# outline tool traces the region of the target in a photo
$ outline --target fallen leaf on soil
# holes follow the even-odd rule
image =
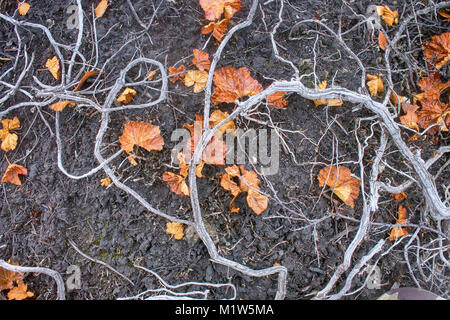
[[[220,185],[226,190],[231,192],[234,197],[233,198],[230,203],[230,211],[237,213],[240,209],[234,207],[234,201],[241,192],[247,192],[247,203],[252,210],[258,215],[267,209],[269,199],[264,195],[259,192],[260,189],[258,185],[260,180],[257,177],[256,172],[245,170],[243,166],[238,167],[235,165],[225,168],[226,173],[222,175]],[[232,179],[237,177],[239,181],[239,187],[237,182]]]
[[[286,92],[276,92],[266,97],[266,99],[269,106],[279,108],[283,108],[287,106],[288,105],[288,101],[284,99],[284,94],[288,93]]]
[[[329,106],[340,106],[343,104],[342,100],[338,99],[313,99],[313,101],[316,106],[320,106],[321,105],[326,104]],[[324,90],[327,86],[327,81],[325,80],[321,82],[317,87],[318,90]]]
[[[184,78],[184,84],[188,87],[194,86],[193,91],[195,92],[193,93],[198,93],[202,91],[205,88],[208,77],[208,73],[205,71],[196,70],[192,70],[187,72]]]
[[[440,15],[445,18],[448,19],[450,19],[450,9],[446,8],[448,9],[443,9],[448,11],[440,11],[439,14]]]
[[[2,125],[2,129],[0,129],[0,140],[2,141],[1,146],[0,148],[6,152],[16,149],[18,138],[17,134],[9,132],[12,130],[20,128],[20,122],[19,120],[16,116],[12,119],[4,119],[1,121]]]
[[[23,300],[34,296],[34,292],[28,291],[27,285],[22,281],[20,280],[17,282],[17,286],[15,286],[11,289],[9,291],[7,295],[8,296],[8,300]]]
[[[424,129],[427,129],[430,125],[437,124],[441,124],[440,131],[447,131],[450,126],[450,104],[445,104],[438,100],[423,99],[420,100],[422,108],[417,112],[419,125]],[[435,134],[439,131],[439,127],[436,126],[428,130],[431,135]]]
[[[438,70],[447,63],[450,59],[450,32],[439,35],[432,36],[432,40],[424,45],[424,54],[427,59],[435,65]]]
[[[179,240],[183,238],[184,236],[184,229],[182,224],[178,222],[168,222],[166,225],[166,233],[171,234],[173,235],[176,240]]]
[[[175,67],[170,67],[168,68],[170,76],[171,75],[177,74],[177,75],[170,77],[169,80],[170,81],[173,83],[174,83],[178,80],[180,80],[186,75],[183,73],[185,68],[184,65],[181,65],[181,66],[177,68]]]
[[[106,11],[106,10],[109,5],[108,1],[106,0],[101,0],[98,4],[94,11],[97,18],[99,18],[103,16]]]
[[[151,81],[156,74],[157,73],[154,69],[153,72],[151,69],[147,74],[146,76],[148,81]]]
[[[100,180],[101,186],[108,187],[112,182],[110,178],[108,177],[106,177]]]
[[[140,122],[132,121],[125,124],[123,132],[119,139],[122,148],[127,154],[131,154],[135,145],[143,148],[148,151],[155,150],[162,150],[164,143],[162,136],[160,135],[160,131],[159,127],[145,122]],[[130,162],[131,162],[135,159],[133,158]]]
[[[178,153],[177,157],[179,161],[180,172],[179,172],[181,176],[186,177],[188,176],[189,165],[187,164],[186,163],[184,154],[180,152],[181,153]]]
[[[394,105],[398,105],[399,103],[406,102],[407,98],[403,96],[396,94],[393,90],[390,95],[390,99],[391,101]]]
[[[360,181],[356,178],[351,176],[351,170],[343,166],[339,165],[337,169],[336,166],[328,166],[320,170],[318,177],[319,182],[319,186],[323,187],[325,184],[331,188],[332,188],[334,193],[346,204],[354,208],[354,200],[359,197],[360,185]]]
[[[4,268],[0,267],[0,291],[12,289],[14,285],[14,282],[21,280],[23,278],[21,274],[13,271],[8,270]],[[10,264],[17,265],[16,263],[9,261],[7,262]]]
[[[212,113],[211,113],[209,122],[210,128],[212,128],[219,124],[222,121],[228,117],[230,115],[226,112],[222,112],[221,110],[216,110]],[[216,136],[220,137],[221,136],[229,130],[234,134],[235,134],[236,130],[236,126],[234,122],[235,121],[230,120],[225,123],[220,127],[216,133]]]
[[[402,109],[405,114],[406,115],[400,116],[400,120],[402,124],[409,128],[419,131],[418,122],[418,117],[416,112],[419,108],[419,106],[403,102],[401,105]]]
[[[205,164],[204,162],[201,163],[196,166],[196,176],[199,178],[203,178],[202,171]]]
[[[405,199],[407,199],[407,194],[406,196],[405,192],[400,192],[402,193],[391,193],[391,197],[393,197],[397,203],[398,202],[399,202]]]
[[[414,100],[421,100],[425,98],[432,100],[437,100],[440,98],[441,92],[450,86],[450,80],[445,83],[441,82],[441,75],[437,72],[432,72],[429,76],[418,81],[418,85],[423,92],[415,95]]]
[[[75,92],[79,90],[79,89],[90,77],[95,76],[99,74],[99,72],[93,71],[87,71],[80,80],[76,87],[75,87],[73,91]]]
[[[201,32],[203,34],[207,34],[212,32],[212,36],[217,40],[220,42],[224,36],[225,35],[229,20],[228,19],[224,19],[220,21],[216,23],[217,22],[210,22],[209,24],[202,27]]]
[[[210,66],[210,62],[209,55],[208,53],[197,49],[193,49],[193,64],[201,71],[209,70]]]
[[[367,74],[367,78],[370,80],[367,83],[367,85],[372,96],[376,96],[380,93],[383,93],[384,91],[384,86],[381,77],[375,75]]]
[[[9,164],[1,180],[2,183],[7,182],[20,186],[22,183],[19,177],[19,175],[27,175],[27,169],[24,167],[20,165],[14,164]]]
[[[74,102],[66,100],[62,101],[60,101],[49,106],[52,110],[61,112],[67,106],[74,106],[75,104]]]
[[[30,8],[30,4],[26,3],[28,2],[22,2],[21,4],[19,0],[18,2],[18,10],[19,14],[23,16],[27,14]]]
[[[117,102],[123,102],[124,104],[128,104],[136,94],[137,93],[136,90],[135,90],[131,88],[125,88],[124,90],[117,99]]]
[[[216,87],[212,96],[211,101],[216,105],[221,102],[232,103],[237,99],[242,97],[255,95],[263,90],[263,89],[259,82],[251,77],[250,72],[247,68],[243,67],[237,70],[231,67],[224,67],[215,71],[213,80]]]
[[[390,235],[389,239],[390,241],[394,241],[404,236],[408,235],[408,233],[406,229],[410,227],[394,227],[391,232]],[[396,224],[403,224],[407,222],[407,209],[400,205],[398,209],[398,218],[396,222]]]
[[[382,50],[386,50],[386,48],[388,45],[387,39],[386,38],[383,32],[380,31],[378,36],[378,40],[379,46]]]
[[[398,24],[398,14],[397,10],[392,10],[387,6],[376,6],[378,15],[382,17],[383,21],[390,27],[394,24]]]
[[[53,77],[57,80],[59,80],[61,71],[60,70],[60,64],[58,59],[55,55],[52,59],[49,59],[47,60],[45,65],[51,73]]]
[[[225,18],[229,19],[237,12],[241,9],[241,4],[240,0],[199,0],[199,3],[205,13],[205,18],[211,21],[216,20],[220,18],[223,12],[225,13]]]
[[[184,177],[171,172],[164,172],[163,175],[163,180],[168,183],[170,188],[172,192],[178,195],[186,196],[190,196],[189,188],[187,185]]]

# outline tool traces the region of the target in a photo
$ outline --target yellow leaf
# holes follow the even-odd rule
[[[21,2],[23,3],[18,2],[18,10],[19,14],[23,16],[27,14],[30,8],[30,4],[29,4],[26,2]]]
[[[106,10],[109,5],[108,1],[106,0],[101,0],[97,6],[94,11],[97,18],[99,18],[103,16]]]
[[[376,6],[378,15],[381,16],[381,17],[386,24],[390,27],[394,24],[398,24],[398,14],[397,10],[392,10],[387,6]]]
[[[128,104],[136,94],[137,93],[136,90],[135,90],[131,88],[125,88],[123,92],[121,94],[117,99],[117,102],[123,102],[124,104]]]
[[[66,106],[70,106],[70,107],[75,105],[75,103],[71,101],[65,100],[64,101],[60,101],[49,106],[52,110],[61,112]]]
[[[110,178],[108,177],[106,177],[100,180],[101,186],[108,187],[112,182]]]
[[[9,164],[1,180],[2,183],[7,182],[20,186],[22,183],[19,177],[19,175],[27,175],[27,169],[24,167],[20,165],[14,164]]]
[[[369,88],[369,92],[370,92],[372,96],[376,96],[380,93],[383,93],[384,91],[384,86],[382,80],[379,76],[368,74],[367,73],[367,77],[369,80],[367,83],[367,84]]]
[[[319,183],[321,187],[325,184],[331,188],[333,188],[333,192],[346,204],[354,208],[354,201],[359,195],[360,181],[356,178],[352,177],[350,169],[339,165],[337,169],[336,166],[328,166],[320,170],[318,177]]]
[[[329,106],[340,106],[343,104],[342,100],[338,99],[313,99],[313,101],[316,106],[320,106],[321,105],[326,104]],[[318,85],[317,89],[320,90],[324,90],[327,86],[327,81],[325,80]]]
[[[18,281],[18,285],[13,287],[8,293],[8,300],[23,300],[34,296],[34,293],[30,291],[27,291],[27,285],[22,281]]]
[[[18,140],[18,136],[14,133],[8,133],[4,139],[2,139],[1,148],[3,150],[6,152],[13,150],[16,148]]]
[[[60,70],[60,64],[58,59],[55,55],[52,59],[49,59],[47,60],[45,65],[51,73],[53,77],[57,80],[59,80],[61,71]]]
[[[184,236],[184,229],[182,224],[178,222],[168,222],[166,225],[166,233],[171,234],[173,235],[176,240],[179,240],[183,238]]]
[[[208,77],[208,72],[204,71],[196,70],[192,70],[187,72],[184,78],[184,82],[185,86],[189,87],[194,86],[193,91],[195,92],[193,93],[198,93],[202,91],[205,88]]]

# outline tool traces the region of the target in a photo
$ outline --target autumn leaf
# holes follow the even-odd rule
[[[450,86],[450,80],[445,83],[441,82],[441,78],[439,72],[432,72],[429,76],[418,81],[418,85],[423,92],[415,95],[414,100],[421,100],[425,98],[432,100],[437,100],[440,98],[441,92]]]
[[[131,88],[125,88],[118,98],[117,97],[117,102],[123,102],[124,104],[128,104],[136,94],[137,93],[136,90],[135,90]]]
[[[176,75],[169,78],[169,82],[170,80],[173,84],[174,83],[179,80],[181,80],[184,76],[184,71],[185,67],[186,66],[182,65],[181,66],[177,68],[175,67],[170,67],[168,68],[170,76],[171,75],[177,74]]]
[[[182,224],[178,222],[170,222],[166,223],[166,233],[171,234],[173,235],[176,240],[179,240],[183,238],[184,236],[184,229]]]
[[[432,40],[424,45],[424,54],[427,60],[431,61],[435,65],[438,70],[447,63],[450,59],[450,32],[439,35],[432,36]]]
[[[259,82],[251,77],[250,72],[247,68],[243,67],[236,70],[231,67],[223,67],[215,71],[213,80],[216,87],[212,96],[211,101],[216,105],[221,102],[232,103],[237,99],[247,96],[252,96],[262,91],[263,89]]]
[[[279,108],[283,108],[287,106],[288,105],[288,101],[284,99],[284,95],[288,92],[276,92],[266,97],[266,99],[269,106]]]
[[[95,76],[99,74],[99,72],[93,71],[87,71],[80,80],[76,87],[75,87],[73,91],[75,92],[79,90],[79,89],[90,77]]]
[[[108,177],[106,177],[100,180],[100,182],[101,186],[108,187],[112,182],[110,178]]]
[[[61,72],[60,69],[60,64],[58,59],[55,55],[52,59],[49,59],[47,60],[45,65],[51,73],[53,77],[57,80],[59,80]]]
[[[440,11],[439,14],[440,15],[444,18],[448,19],[449,21],[450,19],[450,9],[446,8],[448,9],[444,9],[444,11]]]
[[[387,6],[376,6],[377,12],[380,17],[381,15],[381,17],[386,24],[390,27],[394,24],[398,24],[398,14],[397,10],[392,10]]]
[[[2,183],[7,182],[20,186],[22,183],[19,177],[19,175],[27,175],[27,169],[24,167],[20,165],[14,164],[9,164],[1,180]]]
[[[19,14],[23,16],[27,14],[30,8],[30,4],[29,4],[26,2],[25,1],[23,2],[18,1],[18,10]]]
[[[402,193],[391,193],[391,197],[395,199],[396,202],[399,202],[405,199],[407,199],[407,194],[406,196],[405,192],[400,192]]]
[[[351,176],[351,170],[343,166],[339,165],[337,169],[336,166],[328,166],[320,170],[318,177],[319,182],[319,186],[323,187],[325,184],[330,187],[337,196],[346,204],[354,208],[354,200],[359,197],[360,185],[360,181],[356,178]]]
[[[194,56],[192,61],[195,66],[201,71],[209,70],[210,66],[210,62],[209,55],[208,53],[197,49],[193,49],[193,56]]]
[[[199,0],[199,3],[205,13],[205,18],[211,21],[217,20],[221,17],[222,13],[225,13],[225,18],[230,19],[234,14],[240,10],[242,5],[240,0]]]
[[[394,105],[398,105],[399,103],[406,102],[407,98],[403,96],[398,95],[398,94],[393,91],[392,91],[390,95],[390,100]]]
[[[55,111],[59,111],[59,112],[63,111],[66,106],[74,106],[75,104],[74,102],[66,100],[62,101],[60,101],[49,106],[49,108]]]
[[[401,104],[402,108],[402,109],[405,114],[406,115],[400,116],[400,120],[402,124],[409,128],[419,131],[418,122],[418,117],[416,112],[419,108],[419,106],[410,104],[404,102]]]
[[[184,78],[184,84],[188,87],[194,86],[193,91],[195,92],[193,93],[198,93],[202,91],[205,88],[208,77],[208,73],[205,71],[196,70],[192,70],[187,72]]]
[[[98,4],[94,11],[97,18],[99,18],[103,16],[106,11],[106,10],[109,5],[108,1],[106,0],[101,0]]]
[[[394,227],[391,232],[390,235],[389,239],[390,241],[394,241],[404,236],[408,235],[408,233],[406,229],[410,227],[402,227],[398,226],[400,227]],[[403,224],[407,222],[407,209],[400,205],[398,209],[398,218],[396,222],[396,224]]]
[[[329,106],[340,106],[343,104],[342,100],[338,99],[313,99],[313,101],[316,106],[320,106],[321,105],[326,104]],[[317,87],[318,90],[324,90],[327,86],[327,81],[325,80],[323,80]]]
[[[231,192],[234,197],[233,198],[230,203],[230,211],[237,213],[240,209],[234,207],[234,201],[241,192],[247,192],[247,203],[252,210],[258,215],[267,209],[269,199],[264,195],[259,192],[260,189],[258,185],[260,180],[257,177],[256,172],[245,170],[243,166],[238,167],[235,165],[225,168],[226,173],[222,175],[220,185],[226,190]],[[239,184],[234,180],[239,180]]]
[[[16,282],[23,279],[22,274],[0,267],[0,291],[12,289],[14,286],[14,282]],[[16,263],[9,261],[8,260],[9,264],[17,265]]]
[[[368,74],[367,73],[367,77],[369,80],[367,83],[367,85],[372,96],[376,96],[380,93],[383,93],[384,91],[384,86],[382,80],[379,76]]]
[[[217,40],[220,42],[224,36],[225,35],[229,20],[228,19],[224,19],[220,21],[216,23],[217,22],[212,22],[202,27],[201,32],[203,34],[207,34],[212,32],[212,36]]]
[[[143,122],[130,121],[124,125],[124,129],[122,134],[119,139],[122,148],[127,154],[131,154],[135,145],[143,148],[148,151],[155,150],[162,150],[164,143],[162,136],[160,134],[160,130],[158,126],[155,126],[149,123]]]
[[[378,36],[378,40],[379,46],[382,50],[386,50],[386,48],[388,45],[387,39],[386,38],[383,32],[380,31]]]
[[[222,121],[228,117],[230,115],[226,112],[222,112],[221,110],[216,110],[210,115],[209,122],[210,128],[212,128],[219,124]],[[235,134],[236,130],[236,126],[234,122],[235,121],[229,120],[231,121],[228,121],[219,128],[216,134],[216,136],[221,136],[229,130],[234,134]]]
[[[147,81],[151,81],[156,74],[157,72],[154,70],[150,70],[147,74],[146,76],[147,80]]]
[[[191,195],[190,194],[189,188],[187,185],[184,177],[171,172],[164,172],[162,177],[164,181],[168,183],[170,188],[172,192],[178,195],[187,196]]]
[[[4,119],[1,121],[2,125],[2,129],[0,129],[0,140],[2,141],[1,146],[0,148],[6,152],[13,150],[17,147],[18,138],[17,134],[9,132],[11,131],[9,130],[14,130],[20,128],[20,122],[19,120],[16,116],[12,119]]]
[[[202,171],[205,164],[204,162],[201,163],[196,166],[196,176],[199,178],[203,178]]]
[[[27,285],[21,280],[17,282],[17,286],[15,286],[11,289],[9,291],[7,295],[8,296],[8,300],[23,300],[34,296],[34,292],[28,291]]]
[[[179,163],[180,171],[180,175],[186,178],[188,175],[189,165],[187,164],[186,163],[184,154],[180,152],[177,156]]]
[[[423,99],[420,100],[422,108],[417,112],[419,125],[424,129],[427,129],[430,125],[437,124],[441,124],[440,131],[447,131],[450,126],[450,104],[445,104],[438,100]],[[440,130],[437,126],[432,128],[427,131],[431,134],[435,134]]]

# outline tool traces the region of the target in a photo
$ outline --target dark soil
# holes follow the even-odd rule
[[[28,266],[44,266],[58,271],[67,279],[66,269],[72,264],[81,268],[81,288],[67,293],[67,299],[111,299],[134,295],[160,284],[155,277],[136,268],[134,264],[153,270],[171,285],[189,281],[235,284],[238,299],[271,299],[276,295],[277,277],[252,278],[212,262],[203,243],[192,235],[176,241],[165,232],[166,220],[148,212],[138,201],[114,186],[106,188],[99,185],[105,175],[102,170],[90,177],[79,180],[70,179],[59,170],[54,132],[54,112],[46,106],[40,110],[52,129],[51,133],[34,106],[14,110],[7,117],[17,116],[21,122],[18,147],[7,154],[9,161],[25,166],[29,170],[21,186],[1,183],[0,240],[0,258]],[[342,219],[327,219],[313,227],[295,218],[319,219],[333,209],[358,220],[362,206],[360,195],[354,209],[323,196],[316,178],[318,171],[334,157],[332,149],[338,148],[339,159],[359,176],[358,153],[355,129],[358,118],[373,116],[367,110],[348,104],[340,108],[315,107],[313,102],[290,94],[288,108],[271,110],[272,119],[278,126],[303,133],[287,133],[285,138],[299,165],[285,149],[281,149],[279,173],[267,177],[283,204],[270,200],[268,209],[258,217],[249,209],[242,194],[234,204],[241,209],[238,214],[230,213],[231,194],[220,187],[219,175],[224,172],[224,166],[205,166],[203,179],[198,180],[200,201],[205,222],[222,255],[257,270],[278,263],[288,268],[287,299],[307,299],[324,287],[339,264],[358,227],[358,223]],[[165,143],[162,152],[137,150],[139,166],[131,167],[123,154],[113,165],[118,176],[156,208],[168,214],[185,219],[192,219],[190,199],[173,194],[162,178],[163,171],[171,171],[170,151],[178,142],[171,140],[171,133],[203,112],[203,94],[196,94],[179,82],[169,85],[169,98],[153,108],[112,113],[105,141],[105,154],[112,154],[120,148],[118,140],[126,121],[148,121],[160,127]],[[290,60],[305,74],[313,72],[314,46],[317,60],[315,71],[319,78],[353,90],[359,87],[360,81],[357,64],[327,34],[318,38],[302,26],[293,35],[303,40],[288,40],[291,29],[300,20],[318,18],[336,31],[341,17],[343,31],[355,26],[371,1],[347,1],[353,12],[340,1],[331,0],[309,1],[286,1],[283,19],[276,36],[281,55]],[[182,64],[192,69],[192,49],[202,49],[209,36],[201,34],[200,29],[207,22],[197,0],[153,1],[137,0],[132,2],[143,23],[148,23],[156,7],[160,6],[148,33],[125,47],[105,68],[106,77],[113,82],[119,71],[135,58],[142,56],[158,60],[168,67]],[[218,66],[246,67],[265,88],[275,79],[290,79],[293,71],[274,57],[269,33],[278,20],[279,1],[262,1],[252,25],[238,32],[229,43]],[[88,106],[78,106],[61,111],[62,161],[67,171],[75,175],[83,174],[98,165],[93,154],[95,140],[101,116]],[[125,0],[112,1],[105,15],[96,21],[99,44],[99,67],[128,40],[142,33],[142,28],[133,16]],[[77,30],[67,28],[67,7],[75,1],[30,0],[31,10],[25,17],[13,17],[47,26],[59,43],[72,44],[76,42]],[[347,299],[375,299],[394,285],[414,286],[407,269],[401,244],[381,260],[382,285],[381,289],[363,289]],[[45,61],[55,55],[44,33],[33,28],[19,28],[23,44],[35,60],[23,85],[35,86],[32,76],[49,85],[57,85],[49,72],[44,70]],[[369,72],[382,72],[382,54],[363,23],[348,36],[347,44],[367,66]],[[25,280],[37,299],[55,299],[54,281],[43,275],[28,274]],[[14,29],[8,22],[0,20],[0,56],[14,58],[18,44]],[[93,54],[91,9],[98,1],[84,1],[86,33],[81,51],[87,58]],[[397,204],[389,195],[383,195],[380,200],[383,204],[374,221],[394,224]],[[388,237],[390,228],[377,228],[356,252],[354,261],[358,261],[379,239]],[[421,218],[413,213],[424,205],[418,190],[410,189],[404,204],[412,210],[411,221],[416,224]],[[86,254],[107,263],[134,282],[135,287],[103,266],[85,259],[69,245],[70,239]],[[409,1],[377,1],[399,10],[399,20],[411,13]],[[393,75],[400,94],[408,95],[412,85],[404,74],[398,72]],[[378,143],[379,129],[376,125],[364,159],[372,159]],[[160,94],[143,87],[133,102],[141,103]],[[246,18],[251,1],[243,1],[243,8],[230,22],[231,27]],[[0,111],[27,99],[23,94],[18,93],[0,107]],[[370,122],[362,122],[358,134],[360,141],[371,134]],[[235,124],[240,128],[264,128],[254,122],[239,118]],[[12,16],[16,5],[0,0],[2,13]],[[232,297],[229,289],[213,289],[211,298]],[[443,31],[437,27],[424,27],[422,36],[426,38]],[[402,159],[394,156],[389,164],[403,170],[408,170]],[[212,55],[219,44],[212,38],[204,50]],[[135,68],[128,74],[133,81],[148,70]],[[1,60],[0,75],[10,68],[13,62]],[[404,178],[393,171],[386,176],[400,184]],[[427,141],[421,147],[430,154],[436,148]],[[354,288],[359,288],[365,275],[355,279]],[[324,29],[308,24],[309,29],[326,34]],[[231,112],[234,105],[220,105],[221,110]],[[442,174],[437,184],[449,179],[449,172]],[[274,195],[264,180],[261,184],[264,191]],[[5,172],[7,159],[0,161],[0,171]],[[305,77],[307,85],[314,86],[314,77]],[[104,94],[91,96],[101,104]],[[395,61],[395,68],[405,67],[401,61]],[[15,78],[9,75],[4,81],[14,83]],[[447,160],[441,159],[436,168]]]

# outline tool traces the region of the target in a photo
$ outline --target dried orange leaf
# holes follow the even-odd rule
[[[343,104],[342,100],[338,99],[313,99],[313,101],[316,106],[320,106],[321,105],[326,104],[329,106],[340,106]],[[317,87],[318,90],[324,90],[327,86],[327,81],[325,80],[323,80]]]
[[[100,180],[100,182],[101,186],[108,187],[112,182],[110,178],[108,177],[106,177]]]
[[[413,100],[421,100],[425,98],[432,100],[437,100],[440,98],[441,92],[450,86],[450,80],[445,83],[441,82],[441,78],[439,72],[435,72],[417,82],[419,86],[423,92],[415,96]]]
[[[8,133],[0,140],[2,140],[1,147],[0,147],[3,151],[7,152],[15,149],[17,145],[18,140],[18,136],[14,133]],[[1,135],[3,136],[3,134],[0,134]]]
[[[146,76],[148,81],[151,81],[156,74],[157,73],[154,69],[153,72],[151,69],[147,74]]]
[[[10,289],[7,295],[8,296],[8,300],[23,300],[34,296],[34,292],[28,291],[27,285],[22,281],[18,281],[18,285],[13,287],[14,288]]]
[[[229,19],[237,12],[241,9],[241,4],[240,0],[199,0],[199,3],[205,13],[205,18],[211,21],[218,20],[225,11],[225,18]]]
[[[99,72],[93,71],[87,71],[80,80],[76,87],[75,87],[73,91],[75,92],[79,90],[79,89],[90,77],[95,76],[99,74]]]
[[[387,6],[376,6],[377,12],[380,17],[381,15],[381,17],[386,24],[390,27],[394,24],[398,24],[398,14],[397,10],[392,10]]]
[[[203,178],[202,171],[205,164],[203,161],[201,164],[200,162],[200,164],[196,166],[196,176],[199,178]]]
[[[210,119],[209,124],[211,129],[212,128],[219,124],[222,121],[228,117],[230,115],[226,112],[222,112],[221,110],[216,110],[210,115]],[[231,130],[234,134],[236,131],[236,126],[234,122],[235,121],[229,120],[231,121],[228,121],[219,128],[216,134],[216,136],[221,136],[229,130]]]
[[[20,121],[16,115],[13,119],[5,119],[1,120],[1,121],[3,128],[4,129],[9,130],[7,131],[12,130],[20,128]]]
[[[388,45],[387,39],[386,38],[383,32],[380,31],[378,36],[378,40],[379,46],[382,50],[386,50],[386,48]]]
[[[174,83],[178,80],[180,80],[185,76],[184,73],[183,74],[185,68],[184,65],[181,65],[181,66],[177,68],[175,67],[170,67],[168,68],[170,76],[171,75],[177,74],[176,75],[169,78],[169,82],[170,80],[173,84]]]
[[[400,116],[400,120],[402,124],[408,127],[417,131],[419,131],[418,122],[418,117],[416,111],[420,108],[416,105],[409,104],[405,102],[401,104],[403,111],[406,115]]]
[[[284,94],[285,96],[286,92],[276,92],[266,97],[266,99],[269,106],[279,108],[283,108],[287,106],[288,105],[288,101],[284,99]]]
[[[209,55],[208,53],[197,49],[193,49],[193,54],[194,58],[193,59],[193,63],[200,71],[209,70],[210,66],[210,62]]]
[[[208,164],[219,165],[225,165],[226,150],[226,146],[225,142],[214,136],[205,148],[202,155],[202,161]]]
[[[190,194],[189,188],[185,182],[185,178],[179,175],[175,174],[171,172],[164,172],[163,175],[163,180],[168,183],[170,188],[172,192],[178,195],[187,196],[191,195]]]
[[[215,71],[213,80],[216,87],[211,99],[215,105],[222,102],[232,103],[237,99],[247,96],[252,96],[262,91],[263,89],[259,82],[251,77],[250,72],[247,68],[243,67],[236,70],[231,67],[224,67]]]
[[[160,135],[160,131],[159,127],[145,122],[140,122],[132,121],[125,124],[123,132],[119,139],[122,148],[127,154],[131,154],[135,145],[141,147],[142,147],[148,151],[155,150],[162,150],[164,143],[162,136]]]
[[[201,30],[202,34],[207,34],[212,32],[212,36],[217,40],[220,42],[224,36],[228,25],[229,19],[224,19],[220,21],[216,23],[217,22],[211,22],[207,25],[203,26]]]
[[[440,11],[439,14],[440,15],[445,18],[448,19],[450,19],[450,9],[443,9],[448,11],[444,12],[446,11]]]
[[[19,0],[18,2],[18,10],[19,14],[23,16],[27,14],[30,8],[30,4],[26,3],[28,2],[22,2],[21,4]]]
[[[430,126],[434,124],[441,124],[440,131],[447,131],[450,126],[450,105],[442,103],[440,100],[422,99],[420,101],[422,106],[421,110],[417,112],[419,125],[424,129],[426,129]],[[435,134],[439,131],[439,127],[436,126],[426,131],[430,134]]]
[[[405,199],[407,199],[407,194],[406,196],[405,192],[400,192],[402,193],[391,193],[391,197],[393,197],[397,203],[398,202],[399,202]]]
[[[375,75],[367,74],[367,78],[370,80],[367,83],[370,92],[372,96],[376,96],[380,93],[383,93],[384,91],[384,86],[381,77]]]
[[[20,186],[22,183],[19,177],[19,175],[27,175],[27,169],[24,167],[20,165],[14,164],[9,164],[1,180],[2,183],[7,182]]]
[[[74,102],[66,100],[62,101],[60,101],[49,106],[52,110],[57,111],[62,111],[67,106],[74,106],[75,104]]]
[[[186,164],[185,157],[183,153],[178,153],[177,157],[179,161],[180,172],[179,172],[181,176],[185,177],[186,178],[188,176],[189,166],[190,165]]]
[[[14,282],[21,280],[23,278],[21,274],[13,271],[8,270],[4,268],[0,267],[0,291],[12,289],[14,285]],[[10,264],[17,265],[16,263],[10,262],[9,261]]]
[[[124,90],[117,99],[117,102],[123,102],[124,104],[128,104],[136,94],[137,93],[136,90],[135,90],[131,88],[125,88]]]
[[[60,72],[61,74],[60,68],[60,64],[58,59],[55,55],[52,59],[49,59],[47,60],[45,65],[51,73],[53,77],[57,80],[60,78]]]
[[[398,105],[399,103],[406,102],[407,98],[403,96],[396,94],[393,90],[390,95],[390,100],[394,105]]]
[[[188,87],[194,86],[194,90],[193,88],[194,93],[198,93],[202,91],[205,88],[208,77],[208,73],[205,71],[196,70],[192,70],[187,72],[184,78],[184,84]]]
[[[259,215],[264,211],[267,209],[269,198],[264,195],[263,195],[257,191],[254,190],[249,188],[247,198],[247,202],[250,208],[258,215]]]
[[[178,222],[168,222],[166,225],[166,233],[171,234],[173,235],[176,240],[179,240],[183,238],[184,236],[184,229],[182,224]]]
[[[101,0],[98,4],[94,11],[97,18],[99,18],[103,16],[106,11],[106,10],[109,5],[108,1],[106,0]]]
[[[424,54],[427,59],[435,65],[438,70],[447,63],[450,59],[450,32],[447,32],[440,35],[436,35],[432,37],[432,41],[429,42],[424,45]]]
[[[354,200],[359,197],[360,185],[360,181],[356,178],[351,176],[351,170],[343,166],[339,165],[337,169],[336,166],[328,166],[320,170],[318,177],[319,182],[319,186],[324,186],[325,184],[331,188],[332,188],[334,193],[346,204],[354,208]]]
[[[408,233],[406,229],[410,227],[402,227],[398,226],[400,227],[394,227],[391,231],[389,239],[390,241],[394,241],[404,236],[408,235]],[[407,209],[400,205],[398,209],[398,218],[396,222],[396,224],[403,224],[407,222]]]

